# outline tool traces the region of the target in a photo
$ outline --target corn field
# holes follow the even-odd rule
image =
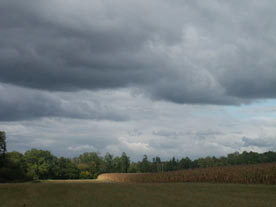
[[[114,182],[137,183],[155,183],[178,182],[199,182],[222,183],[230,183],[253,184],[276,184],[276,163],[270,163],[268,164],[245,165],[239,166],[226,166],[222,167],[202,168],[184,170],[159,173],[112,173],[102,174],[98,176],[98,180],[103,181]]]

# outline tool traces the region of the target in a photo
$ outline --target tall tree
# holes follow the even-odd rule
[[[34,180],[35,179],[48,179],[53,177],[54,175],[54,168],[57,163],[57,158],[53,155],[52,155],[50,151],[40,150],[36,149],[32,149],[30,150],[25,152],[24,157],[29,167],[32,172]]]
[[[154,157],[152,160],[152,170],[150,171],[154,172],[158,172],[162,171],[162,165],[160,157],[156,156],[158,157]]]
[[[123,173],[127,173],[130,163],[130,159],[129,158],[126,154],[127,153],[123,152],[121,158],[121,172]]]
[[[143,162],[139,162],[139,171],[142,172],[150,172],[150,161],[149,163],[147,155],[144,155],[142,161]]]
[[[4,131],[0,131],[0,167],[2,167],[4,165],[6,152],[7,152],[6,143],[6,133]]]
[[[179,163],[179,169],[185,169],[192,168],[192,162],[189,157],[185,157],[187,158],[182,158]]]
[[[92,152],[85,152],[79,156],[79,162],[80,162],[78,166],[82,166],[81,173],[82,176],[84,172],[85,173],[90,175],[87,176],[90,178],[97,178],[97,176],[101,173],[105,172],[105,164],[103,158],[98,154],[100,153]]]
[[[54,169],[55,178],[62,179],[78,179],[79,177],[80,171],[76,164],[72,162],[69,158],[68,158],[61,157],[57,159],[57,163],[55,164]]]
[[[104,158],[105,166],[106,173],[107,172],[109,173],[112,172],[113,168],[113,156],[109,153],[107,152]]]

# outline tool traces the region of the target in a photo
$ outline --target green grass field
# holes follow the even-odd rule
[[[183,183],[138,184],[103,183],[95,181],[46,181],[48,182],[36,183],[6,184],[0,184],[0,206],[3,207],[90,207],[120,207],[129,206],[133,207],[140,206],[144,207],[148,206],[155,207],[169,206],[201,207],[276,207],[276,185],[251,185],[229,184]]]

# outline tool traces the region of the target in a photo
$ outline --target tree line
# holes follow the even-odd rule
[[[196,168],[203,168],[221,166],[251,164],[276,162],[276,152],[269,151],[264,153],[250,152],[245,151],[241,153],[237,152],[220,157],[208,157],[192,160],[188,157],[177,159],[174,157],[166,161],[162,161],[160,157],[155,157],[151,160],[148,159],[147,155],[144,155],[141,161],[131,162],[130,159],[124,151],[120,156],[114,156],[109,153],[107,153],[103,156],[95,152],[86,152],[75,158],[57,157],[47,150],[33,149],[26,151],[24,154],[19,152],[7,152],[6,143],[6,137],[5,132],[0,132],[0,182],[5,182],[26,180],[53,179],[92,179],[97,178],[98,175],[104,173],[135,173],[158,172],[163,172],[187,169]]]

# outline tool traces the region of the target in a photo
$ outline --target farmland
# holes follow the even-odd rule
[[[46,207],[50,206],[57,207],[86,207],[90,206],[101,207],[111,206],[116,207],[133,206],[131,207],[142,206],[144,207],[149,206],[173,206],[202,207],[222,207],[220,206],[229,207],[272,207],[276,206],[276,185],[251,185],[229,184],[186,183],[157,183],[153,184],[147,183],[134,184],[112,183],[106,183],[94,181],[80,182],[76,181],[54,181],[38,183],[6,184],[0,184],[0,207]]]
[[[99,207],[112,206],[144,206],[174,206],[207,207],[207,206],[218,207],[222,206],[227,207],[237,206],[242,207],[272,207],[276,206],[276,185],[272,185],[276,183],[276,163],[264,164],[193,169],[171,172],[157,173],[119,173],[103,174],[99,176],[97,180],[93,179],[81,180],[44,180],[36,182],[7,184],[0,184],[0,207],[13,207],[17,206],[26,207],[42,207],[46,206],[69,207],[82,207],[95,206]]]
[[[99,180],[115,182],[144,183],[177,182],[200,182],[223,183],[229,183],[252,184],[276,184],[276,163],[271,163],[267,164],[248,165],[236,166],[215,167],[209,168],[202,168],[185,170],[168,172],[160,173],[127,173],[129,174],[119,173],[103,174],[98,177]]]

